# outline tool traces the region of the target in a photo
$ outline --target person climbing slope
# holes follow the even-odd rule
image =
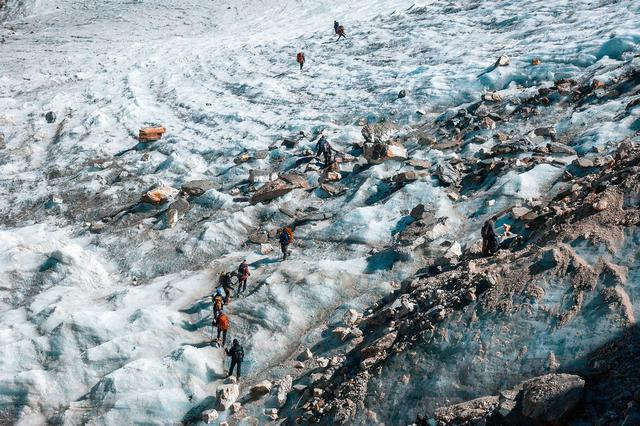
[[[301,51],[297,53],[296,60],[299,63],[300,67],[300,71],[301,69],[302,71],[305,60],[305,57],[303,52]]]
[[[248,266],[244,259],[239,266],[237,272],[239,279],[238,286],[238,290],[237,294],[238,296],[246,290],[246,285],[248,278],[250,274]]]
[[[497,236],[495,232],[495,226],[494,217],[485,222],[481,230],[481,234],[483,239],[482,252],[483,256],[488,256],[492,255],[496,253],[498,249],[498,240]]]
[[[338,38],[336,41],[336,42],[340,40],[342,37],[346,38],[345,30],[343,25],[339,25],[337,30]]]
[[[242,346],[240,346],[238,340],[234,338],[232,346],[230,349],[225,348],[226,355],[231,357],[231,363],[228,375],[227,377],[232,376],[234,367],[238,366],[237,367],[236,372],[236,376],[238,380],[240,379],[241,369],[241,364],[243,360],[244,356],[244,351]]]
[[[293,233],[290,227],[286,226],[281,230],[279,236],[279,240],[281,248],[283,255],[283,260],[287,260],[286,259],[289,254],[288,249],[289,244],[293,243]]]
[[[323,134],[316,145],[316,157],[318,157],[322,154],[324,157],[324,167],[327,168],[331,163],[332,149],[329,143]]]
[[[227,316],[224,312],[220,312],[217,318],[216,324],[217,326],[217,342],[220,343],[220,335],[222,334],[223,338],[221,346],[224,347],[226,342],[226,338],[229,327],[229,320]]]
[[[339,25],[338,21],[335,21],[334,19],[334,30],[335,34],[338,34]]]
[[[231,274],[225,272],[221,272],[219,279],[219,286],[223,288],[225,293],[225,298],[224,303],[229,305],[231,298],[233,288],[232,290]]]
[[[221,287],[216,289],[216,293],[212,298],[213,310],[213,314],[214,322],[221,311],[222,312],[224,305],[224,303],[222,295],[222,291]]]

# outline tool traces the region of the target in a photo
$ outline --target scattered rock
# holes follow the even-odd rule
[[[439,161],[435,169],[435,174],[443,185],[448,186],[458,186],[461,182],[461,178],[460,174],[450,163],[443,161]]]
[[[411,166],[419,170],[423,169],[424,170],[430,169],[431,165],[431,164],[428,160],[416,159],[408,159],[406,163]]]
[[[392,178],[393,181],[397,183],[405,183],[414,181],[418,179],[418,176],[416,172],[412,171],[407,171],[394,175]]]
[[[238,165],[249,161],[250,159],[250,158],[249,154],[245,152],[234,158],[234,163]]]
[[[218,387],[216,393],[219,409],[223,411],[227,410],[237,399],[239,396],[239,386],[236,384],[223,384]]]
[[[280,178],[273,181],[268,182],[258,189],[252,196],[250,200],[251,204],[263,203],[279,197],[286,194],[295,188],[294,186],[288,183]]]
[[[333,330],[333,334],[337,337],[342,341],[346,341],[350,336],[351,335],[350,331],[352,331],[348,328],[344,327],[338,327]]]
[[[559,143],[547,143],[546,148],[547,146],[547,150],[551,153],[563,154],[572,155],[576,155],[576,150],[571,147],[567,145]]]
[[[352,327],[359,322],[362,318],[362,314],[353,309],[348,309],[345,313],[343,317],[343,321],[347,326]]]
[[[296,188],[309,189],[310,187],[308,183],[305,175],[298,173],[293,172],[280,175],[280,178],[289,184]]]
[[[555,128],[551,127],[542,127],[534,129],[534,133],[537,137],[538,136],[549,138],[552,140],[556,140],[556,133]]]
[[[531,59],[531,65],[536,66],[541,64],[541,62],[540,58],[536,58],[538,57]]]
[[[163,134],[167,131],[164,127],[146,127],[148,128],[143,128],[139,130],[138,140],[141,142],[149,142],[156,141],[162,138]]]
[[[329,359],[324,357],[318,357],[316,360],[317,365],[322,368],[326,368],[327,367],[329,363]]]
[[[406,149],[404,147],[394,144],[388,144],[376,143],[374,144],[365,144],[364,149],[364,158],[371,164],[379,164],[387,160],[404,160],[408,157]]]
[[[47,122],[48,123],[54,123],[56,120],[56,113],[52,111],[50,111],[45,114],[45,119]]]
[[[488,92],[483,95],[483,100],[487,101],[496,102],[500,102],[503,100],[503,96],[499,93],[495,92]]]
[[[236,402],[232,404],[230,408],[231,413],[237,413],[241,410],[242,406],[241,403],[237,402]]]
[[[291,376],[288,375],[281,379],[278,385],[278,389],[276,397],[277,402],[279,407],[283,407],[286,403],[288,394],[291,390],[293,385]]]
[[[209,424],[213,423],[218,419],[219,415],[218,411],[214,409],[210,409],[210,410],[203,411],[201,414],[201,419],[204,423]]]
[[[319,182],[332,182],[339,181],[342,177],[342,176],[339,172],[331,171],[327,171],[320,177]]]
[[[576,159],[571,163],[575,166],[584,169],[588,169],[594,167],[594,162],[587,158],[581,157]]]
[[[151,190],[146,193],[142,196],[142,201],[146,203],[157,205],[162,204],[166,202],[177,194],[178,190],[174,188],[167,186],[161,186]]]
[[[267,170],[262,170],[250,169],[249,172],[249,182],[253,184],[260,183],[266,183],[274,179],[273,174]],[[277,174],[276,177],[277,179]]]
[[[367,124],[362,128],[361,133],[367,143],[382,143],[387,141],[387,140],[396,129],[396,125],[387,120],[382,122],[378,123]]]
[[[270,244],[261,244],[260,247],[260,253],[264,255],[266,255],[273,252],[274,250],[273,246]]]
[[[91,233],[100,233],[104,231],[107,226],[104,222],[100,221],[99,221],[91,224],[89,229]]]
[[[556,423],[560,421],[564,414],[573,409],[581,399],[585,381],[578,376],[567,374],[551,374],[535,378],[523,383],[522,394],[522,414],[530,419],[552,423]]]
[[[258,398],[267,394],[271,391],[272,387],[272,383],[271,382],[267,380],[263,380],[263,381],[251,387],[250,392],[253,398]]]
[[[484,117],[481,121],[480,123],[480,127],[486,129],[493,130],[496,128],[496,124],[494,120],[493,120],[489,117]]]
[[[424,204],[420,203],[413,208],[410,213],[410,216],[417,220],[421,219],[422,218],[425,211],[425,207]]]
[[[262,230],[255,230],[254,232],[250,232],[248,237],[249,241],[255,244],[265,244],[268,242],[269,238],[268,234],[266,231]]]
[[[237,378],[234,376],[229,376],[224,379],[224,383],[227,384],[233,384],[237,383]]]
[[[508,56],[504,55],[501,55],[497,60],[495,64],[495,66],[507,66],[510,64],[510,60]]]
[[[323,389],[318,388],[314,388],[313,391],[313,396],[315,397],[319,397],[323,395],[324,391]]]
[[[192,196],[196,197],[201,195],[210,189],[214,188],[213,182],[206,180],[194,180],[186,183],[182,185],[181,189],[182,193]]]
[[[608,209],[609,205],[609,204],[606,198],[603,198],[592,204],[594,210],[599,211],[603,211]]]
[[[512,210],[512,214],[515,219],[519,219],[521,218],[531,211],[531,210],[525,207],[514,207]]]
[[[404,98],[406,96],[406,92],[403,88],[403,90],[400,90],[398,94],[398,99]]]

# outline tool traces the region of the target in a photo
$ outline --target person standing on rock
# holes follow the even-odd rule
[[[238,380],[240,379],[241,369],[241,364],[243,360],[244,356],[244,352],[243,348],[239,344],[238,340],[234,338],[232,347],[229,349],[225,348],[226,355],[231,357],[231,363],[230,367],[227,378],[228,377],[232,376],[234,367],[236,367],[236,376]]]
[[[316,145],[316,158],[322,154],[324,157],[324,167],[327,168],[331,164],[332,154],[332,149],[329,143],[324,135],[322,135]]]
[[[482,252],[483,256],[489,256],[495,254],[498,250],[498,240],[497,236],[495,232],[495,226],[494,217],[485,222],[481,230],[481,234],[483,239]]]
[[[229,320],[227,316],[224,312],[220,312],[220,313],[217,319],[217,342],[220,343],[220,335],[222,334],[223,338],[221,346],[224,347],[226,343],[226,339],[229,326]]]
[[[301,69],[302,71],[305,60],[305,57],[303,52],[301,51],[297,53],[296,60],[299,63],[300,67],[300,71]]]
[[[237,271],[239,279],[237,296],[238,296],[246,290],[246,286],[248,278],[250,274],[248,266],[244,259],[239,266]]]
[[[339,25],[337,30],[338,38],[336,41],[336,42],[340,40],[342,38],[346,38],[345,29],[343,25]]]
[[[281,231],[279,235],[279,240],[283,256],[282,260],[286,260],[287,256],[289,255],[288,248],[289,244],[293,242],[293,233],[290,227],[286,226]]]

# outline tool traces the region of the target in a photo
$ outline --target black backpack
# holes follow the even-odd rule
[[[239,345],[236,351],[235,351],[237,359],[240,362],[242,362],[244,357],[244,352],[243,347]]]

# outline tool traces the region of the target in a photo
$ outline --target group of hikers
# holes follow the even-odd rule
[[[340,40],[342,38],[346,38],[345,29],[343,25],[339,24],[339,22],[338,21],[334,21],[334,31],[336,35],[338,35],[336,42]],[[301,51],[299,51],[296,56],[296,60],[300,67],[300,70],[302,70],[304,65],[305,59],[304,53]]]
[[[227,356],[231,358],[231,363],[228,376],[232,376],[234,368],[236,369],[236,376],[239,381],[241,370],[241,366],[244,356],[244,350],[237,339],[233,339],[233,344],[230,349],[225,348],[227,336],[230,326],[229,318],[224,311],[225,306],[229,306],[231,302],[233,291],[233,276],[238,278],[236,298],[246,291],[248,278],[251,274],[246,259],[239,264],[236,272],[221,272],[219,276],[218,285],[215,292],[212,297],[212,305],[213,311],[212,328],[217,330],[217,335],[215,342],[219,347],[223,347]],[[283,261],[289,256],[289,246],[293,241],[293,232],[290,226],[285,226],[277,232],[278,237],[281,247]]]

